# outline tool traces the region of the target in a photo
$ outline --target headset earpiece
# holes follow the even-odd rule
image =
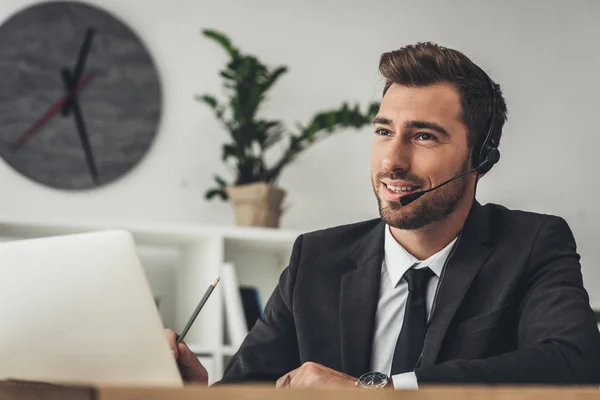
[[[476,146],[473,153],[473,165],[477,170],[479,174],[485,174],[500,160],[500,153],[498,149],[498,144],[493,136],[495,128],[496,112],[496,89],[494,84],[489,77],[488,79],[491,87],[492,93],[491,111],[490,120],[487,133],[483,141],[480,146]]]
[[[498,162],[500,158],[500,153],[497,148],[493,147],[489,151],[484,161],[478,165],[477,169],[478,173],[482,175],[488,172],[492,168],[494,164]]]

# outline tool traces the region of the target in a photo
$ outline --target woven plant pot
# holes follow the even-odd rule
[[[280,223],[280,218],[282,214],[282,205],[285,193],[282,189],[262,182],[257,182],[249,184],[234,186],[227,186],[225,190],[235,210],[235,220],[237,226],[278,228]]]

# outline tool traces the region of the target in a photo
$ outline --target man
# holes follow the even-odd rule
[[[386,81],[382,102],[375,120],[371,163],[373,188],[378,201],[381,218],[301,235],[294,244],[291,259],[263,314],[225,370],[222,382],[269,381],[280,387],[351,386],[398,388],[415,388],[430,384],[600,384],[600,335],[583,284],[575,241],[567,224],[561,217],[509,210],[497,204],[480,205],[475,199],[476,183],[499,158],[498,146],[506,116],[506,105],[499,87],[484,72],[461,53],[426,42],[383,54],[379,69]],[[185,379],[207,381],[206,372],[186,345],[174,346],[175,332],[167,331]],[[408,195],[435,188],[419,197]]]

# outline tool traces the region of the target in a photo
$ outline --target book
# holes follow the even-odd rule
[[[221,268],[221,278],[222,294],[225,313],[225,320],[227,328],[227,333],[233,347],[239,347],[248,333],[248,329],[241,295],[239,288],[238,281],[233,263],[224,263]]]
[[[260,298],[258,289],[254,287],[248,286],[240,286],[240,291],[244,312],[246,323],[248,330],[252,329],[256,322],[262,315],[263,309]]]

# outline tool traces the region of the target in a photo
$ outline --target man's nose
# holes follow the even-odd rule
[[[381,164],[384,169],[391,172],[398,169],[406,171],[410,170],[410,163],[411,157],[410,150],[410,146],[403,141],[401,137],[397,136],[394,140],[390,141],[381,160]]]

